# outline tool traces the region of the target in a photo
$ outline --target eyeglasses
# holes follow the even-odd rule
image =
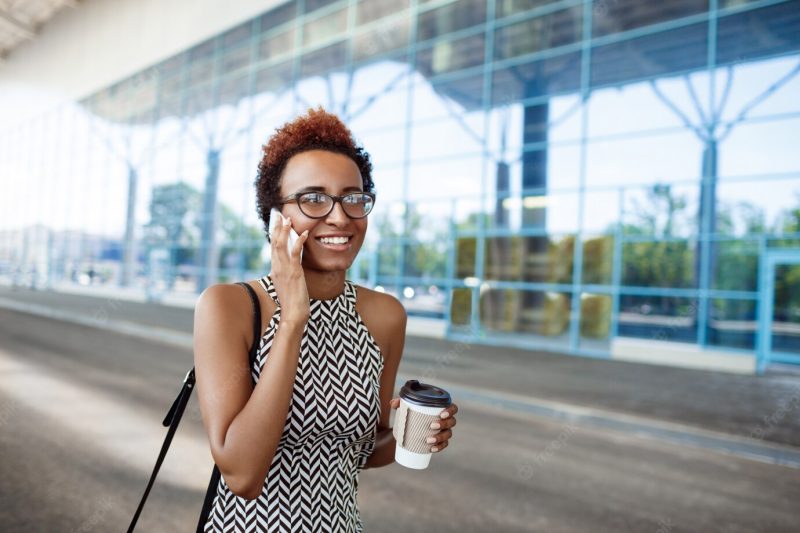
[[[291,195],[280,201],[281,206],[294,200],[303,214],[310,218],[317,219],[324,218],[330,214],[336,202],[340,202],[346,215],[351,218],[358,219],[366,217],[372,210],[375,200],[375,194],[368,192],[354,192],[339,196],[333,196],[322,192],[310,191]]]

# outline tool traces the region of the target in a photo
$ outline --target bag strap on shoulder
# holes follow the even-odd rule
[[[195,370],[193,366],[186,374],[181,388],[162,423],[162,425],[169,428],[150,478],[141,500],[128,529],[128,533],[132,533],[138,520],[156,477],[165,458],[192,392],[196,382],[195,375]],[[251,299],[253,310],[253,341],[249,353],[249,361],[251,371],[257,357],[260,340],[261,317],[259,300],[255,292],[246,282],[236,282],[246,289]],[[220,473],[215,464],[212,474],[211,481],[209,485],[198,525],[198,531],[201,531],[210,510]]]

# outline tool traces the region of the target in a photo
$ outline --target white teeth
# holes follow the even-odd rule
[[[319,239],[322,243],[327,244],[346,244],[350,238],[347,237],[323,237]]]

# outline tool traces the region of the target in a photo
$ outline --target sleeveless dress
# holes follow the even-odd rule
[[[358,477],[374,447],[380,412],[379,390],[383,361],[378,345],[355,310],[356,287],[346,280],[343,292],[332,300],[310,300],[310,316],[303,334],[293,393],[282,435],[259,497],[250,502],[232,493],[221,475],[208,520],[204,527],[204,532],[336,532],[363,532],[357,501]],[[278,306],[260,340],[258,355],[251,371],[256,383],[270,355],[270,350],[280,319],[280,305],[270,277],[266,275],[258,282]]]

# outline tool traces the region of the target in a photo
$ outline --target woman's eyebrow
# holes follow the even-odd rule
[[[326,188],[321,186],[307,186],[298,190],[295,194],[306,192],[326,192]],[[342,192],[362,192],[362,188],[354,186],[343,188]]]

